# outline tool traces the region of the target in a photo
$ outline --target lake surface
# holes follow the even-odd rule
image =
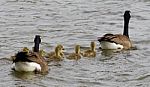
[[[0,3],[0,72],[0,86],[3,87],[150,87],[150,0],[1,0]],[[31,49],[33,46],[33,40],[36,35],[41,35],[42,43],[40,46],[40,48],[48,52],[52,51],[57,44],[63,44],[65,48],[65,52],[69,53],[73,52],[74,44],[80,44],[83,50],[89,47],[90,41],[95,41],[97,46],[97,54],[95,58],[84,58],[84,57],[77,61],[69,60],[66,59],[60,62],[60,66],[56,65],[53,63],[49,63],[49,72],[47,75],[43,75],[28,73],[24,74],[20,73],[16,73],[11,70],[12,61],[9,61],[8,58],[16,53],[24,47],[28,47]],[[103,51],[99,50],[99,43],[96,38],[105,34],[106,33],[122,33],[123,29],[123,15],[125,10],[131,10],[131,18],[129,26],[129,32],[130,37],[137,49],[136,50],[132,50],[117,52]]]

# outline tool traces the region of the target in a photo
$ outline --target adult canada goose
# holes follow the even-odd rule
[[[75,52],[68,55],[67,58],[68,59],[72,60],[71,59],[77,60],[81,58],[80,47],[80,45],[76,45],[75,48]]]
[[[44,58],[38,53],[40,52],[33,52],[27,53],[29,52],[20,51],[22,52],[18,52],[15,56],[15,59],[13,61],[12,69],[16,71],[23,72],[33,72],[33,71],[41,73],[47,73],[48,71],[48,65]],[[36,38],[35,43],[37,45],[39,45],[39,39],[41,38],[37,39]],[[36,50],[40,50],[38,48],[34,47]]]
[[[91,42],[90,47],[91,48],[87,50],[82,53],[83,56],[86,57],[95,57],[96,55],[96,51],[95,50],[96,46],[95,42]]]
[[[48,57],[47,55],[48,61],[62,61],[64,59],[62,59],[64,55],[62,52],[62,50],[65,48],[61,48],[64,46],[60,45],[57,45],[55,48],[55,52],[52,52],[48,53]]]
[[[99,41],[101,45],[101,49],[130,49],[132,46],[132,44],[129,37],[128,30],[129,21],[131,16],[130,15],[130,11],[126,10],[128,11],[125,11],[124,16],[124,30],[123,35],[121,34],[106,34],[102,37],[99,37],[98,40]]]

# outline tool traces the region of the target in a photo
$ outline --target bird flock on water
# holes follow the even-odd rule
[[[64,47],[62,44],[58,44],[52,52],[45,52],[44,50],[40,50],[40,46],[41,40],[40,35],[36,35],[34,39],[34,46],[31,51],[28,47],[23,47],[22,50],[17,53],[13,56],[11,56],[11,58],[13,62],[12,66],[12,70],[22,72],[27,72],[44,73],[48,73],[48,63],[54,61],[58,62],[63,60],[65,58],[71,60],[78,60],[82,58],[83,57],[87,57],[91,58],[96,57],[96,45],[94,41],[91,41],[89,48],[89,49],[81,51],[81,46],[78,44],[77,43],[74,47],[74,52],[68,53],[67,55],[65,54],[64,53],[65,48]],[[98,41],[100,42],[100,49],[105,50],[114,50],[118,49],[125,50],[131,49],[133,46],[132,42],[131,42],[129,37],[128,30],[129,21],[131,16],[130,15],[130,11],[128,10],[126,10],[124,14],[124,29],[123,34],[111,34],[109,33],[104,35],[100,37],[98,37]]]

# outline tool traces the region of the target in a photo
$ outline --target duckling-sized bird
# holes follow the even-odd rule
[[[56,47],[58,49],[59,48],[60,53],[61,57],[64,57],[64,49],[63,45],[59,44],[55,47],[55,50],[49,53],[48,53],[46,57],[54,56],[56,53]]]
[[[81,45],[76,45],[74,49],[75,49],[75,52],[68,55],[66,58],[72,60],[72,59],[75,60],[81,59],[80,46]]]
[[[95,57],[96,55],[96,49],[95,51],[96,46],[95,42],[91,42],[90,47],[90,49],[83,52],[82,55],[84,57]]]
[[[65,50],[63,45],[59,44],[58,43],[57,47],[60,48],[60,54],[63,58],[64,56],[64,50]]]
[[[22,52],[18,52],[15,57],[15,61],[14,59],[13,62],[12,69],[16,71],[23,72],[32,72],[43,73],[47,73],[48,71],[48,65],[46,61],[39,53],[40,52],[30,52],[28,55],[28,52],[26,52],[20,51]],[[38,38],[36,41],[35,39],[35,44],[39,45]],[[34,47],[35,49],[39,50],[38,48]]]
[[[27,47],[23,47],[22,52],[25,52],[29,53],[29,48]]]
[[[42,49],[40,50],[39,51],[39,55],[43,57],[45,57],[47,53]]]
[[[101,49],[128,49],[132,48],[132,44],[129,37],[128,30],[129,21],[131,16],[130,15],[130,11],[126,10],[128,11],[125,11],[124,16],[124,30],[123,35],[121,34],[106,34],[103,36],[98,38],[99,43],[100,41]]]
[[[59,45],[55,47],[55,52],[53,52],[49,53],[47,57],[48,59],[48,61],[62,61],[63,59],[63,55],[65,54],[62,53],[62,49],[60,45]]]

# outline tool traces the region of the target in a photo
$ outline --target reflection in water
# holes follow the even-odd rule
[[[11,74],[16,77],[23,80],[31,80],[35,78],[36,76],[37,75],[33,72],[22,72],[12,71],[12,73]]]
[[[115,55],[115,54],[120,52],[121,50],[122,49],[119,49],[115,50],[102,50],[101,54],[104,56],[111,56]]]
[[[110,60],[116,56],[117,54],[121,53],[122,50],[121,49],[113,50],[102,50],[101,48],[101,52],[102,58],[101,56],[100,61]]]

